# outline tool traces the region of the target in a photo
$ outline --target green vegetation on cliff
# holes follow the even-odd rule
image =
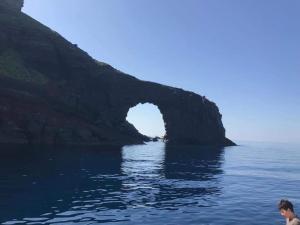
[[[137,129],[126,120],[128,110],[139,103],[149,102],[158,106],[163,116],[166,127],[166,138],[171,143],[213,145],[233,145],[233,143],[225,137],[225,131],[221,119],[221,115],[216,104],[197,94],[179,89],[151,82],[143,81],[122,72],[105,63],[95,60],[75,44],[71,43],[57,33],[21,12],[22,0],[6,0],[8,4],[0,0],[0,143],[32,143],[55,144],[133,144],[141,143],[151,139],[139,133]]]
[[[40,73],[36,71],[31,69],[27,69],[21,57],[20,56],[16,51],[12,50],[7,50],[0,54],[0,75],[23,81],[29,82],[42,85],[43,84],[47,83],[48,80],[47,77]]]

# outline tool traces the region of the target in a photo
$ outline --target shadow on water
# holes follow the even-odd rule
[[[202,181],[214,179],[215,175],[222,174],[222,170],[221,167],[224,160],[224,147],[212,147],[190,146],[178,146],[166,145],[165,148],[164,170],[166,178],[171,179],[196,180],[200,180]]]
[[[139,214],[147,213],[146,210],[172,210],[192,206],[200,207],[214,205],[213,199],[221,193],[220,178],[222,174],[223,148],[209,148],[185,146],[170,146],[163,143],[149,143],[145,145],[127,146],[120,148],[116,147],[75,149],[45,148],[2,148],[0,152],[1,167],[0,174],[0,217],[1,221],[21,220],[25,224],[36,221],[46,224],[52,223],[77,222],[91,221],[100,223],[122,221],[131,221],[132,210],[140,210]]]
[[[224,149],[219,147],[184,146],[179,146],[165,145],[165,153],[163,173],[165,178],[168,182],[160,186],[160,192],[157,198],[157,202],[171,201],[171,204],[166,204],[176,208],[183,205],[196,205],[200,207],[213,204],[209,200],[213,197],[221,193],[221,188],[219,184],[220,175],[222,175],[223,171],[221,167],[224,159]]]
[[[1,159],[0,182],[0,214],[1,221],[5,221],[16,218],[33,217],[39,216],[46,212],[45,217],[54,217],[50,215],[58,214],[67,210],[75,210],[78,212],[89,209],[91,205],[97,205],[98,209],[103,209],[122,208],[127,207],[118,199],[114,199],[109,202],[103,199],[111,197],[110,193],[114,193],[114,197],[120,190],[121,186],[121,182],[117,175],[120,174],[121,156],[121,149],[116,147],[109,147],[100,149],[62,149],[14,147],[2,147],[0,154]]]

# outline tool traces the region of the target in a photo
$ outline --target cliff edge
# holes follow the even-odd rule
[[[225,137],[225,132],[218,107],[206,98],[192,92],[152,82],[143,81],[115,69],[110,65],[97,61],[75,45],[66,40],[62,36],[21,12],[23,0],[0,0],[0,143],[86,144],[130,144],[141,143],[150,139],[139,133],[132,124],[126,121],[128,110],[139,103],[152,103],[158,106],[165,122],[167,142],[179,144],[218,145],[225,146],[235,144]]]

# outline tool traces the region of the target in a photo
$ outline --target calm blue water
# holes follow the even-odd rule
[[[2,146],[0,153],[0,220],[2,224],[97,224],[148,225],[152,224],[175,225],[187,224],[192,225],[209,224],[214,225],[241,224],[246,225],[261,224],[284,224],[284,220],[280,216],[276,207],[277,202],[282,198],[288,198],[294,202],[296,210],[300,213],[300,145],[294,145],[255,143],[244,143],[240,146],[223,148],[209,148],[181,146],[174,147],[158,142],[145,145],[127,146],[122,148],[112,147],[93,149],[14,149]]]

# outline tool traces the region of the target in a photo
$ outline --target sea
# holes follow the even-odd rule
[[[230,225],[236,224],[251,225],[276,225],[285,224],[285,220],[280,215],[277,208],[277,203],[282,199],[288,199],[293,202],[295,210],[300,214],[300,144],[269,143],[263,142],[238,142],[238,146],[226,147],[176,146],[167,144],[159,141],[144,144],[119,147],[112,146],[92,147],[22,147],[0,146],[0,224],[8,225],[19,224],[87,225],[98,224],[125,225]]]

